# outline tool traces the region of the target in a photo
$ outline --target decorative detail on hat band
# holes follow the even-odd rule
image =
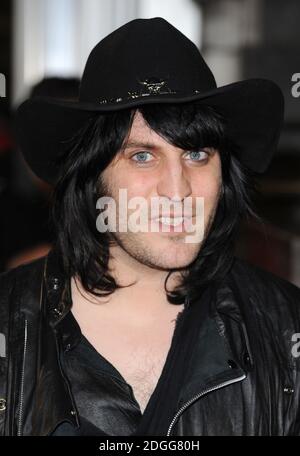
[[[126,97],[122,97],[106,99],[104,98],[99,101],[100,104],[113,103],[118,103],[126,100],[127,101],[132,99],[136,99],[153,95],[176,94],[178,94],[178,92],[169,90],[170,91],[161,91],[157,92],[149,93],[128,92],[128,96]],[[193,93],[197,94],[201,92],[198,90],[194,90]]]
[[[149,77],[142,81],[138,80],[139,83],[145,91],[144,90],[139,92],[135,91],[131,92],[127,92],[128,96],[124,97],[119,97],[107,99],[104,98],[99,100],[99,103],[103,104],[110,103],[118,103],[127,100],[135,99],[145,97],[152,95],[175,94],[179,93],[172,89],[167,86],[167,81],[156,77]],[[197,90],[194,90],[194,93],[201,93]]]

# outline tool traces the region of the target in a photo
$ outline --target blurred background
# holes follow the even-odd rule
[[[52,236],[48,223],[48,205],[51,188],[34,176],[27,167],[14,141],[12,115],[16,106],[26,98],[40,94],[76,100],[79,82],[87,57],[96,43],[110,32],[134,18],[163,17],[189,37],[198,46],[212,70],[219,86],[250,77],[267,77],[278,83],[284,93],[286,106],[285,121],[278,150],[270,168],[259,180],[260,195],[255,199],[258,211],[264,222],[244,222],[235,248],[238,255],[300,286],[300,83],[300,27],[300,0],[73,0],[0,0],[0,223],[0,272],[45,254],[51,246]]]

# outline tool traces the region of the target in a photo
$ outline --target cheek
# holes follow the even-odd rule
[[[105,176],[105,180],[109,183],[110,191],[110,195],[115,199],[117,213],[126,209],[127,216],[138,209],[143,210],[141,211],[148,210],[135,198],[141,197],[144,201],[148,201],[151,194],[153,183],[150,176],[142,175],[142,173],[133,175],[123,170],[122,171],[116,170],[109,170]]]
[[[103,172],[102,177],[114,194],[117,194],[119,190],[123,189],[127,189],[127,194],[133,196],[137,196],[142,195],[143,190],[149,185],[149,179],[144,176],[133,175],[125,169],[121,169],[117,163],[113,168],[107,169]]]
[[[221,177],[218,173],[214,175],[200,177],[193,187],[193,195],[196,196],[203,197],[206,205],[213,206],[218,198],[220,190],[221,184]]]
[[[151,192],[154,184],[154,180],[152,179],[150,175],[142,175],[142,173],[133,175],[123,172],[118,175],[118,178],[115,180],[117,188],[122,188],[127,190],[128,199],[137,196],[148,198],[147,197]]]

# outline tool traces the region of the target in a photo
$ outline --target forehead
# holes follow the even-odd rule
[[[135,111],[134,117],[129,137],[140,135],[146,135],[144,134],[153,135],[156,133],[149,127],[142,115],[139,111]]]
[[[122,149],[128,148],[137,147],[141,145],[151,148],[152,147],[160,147],[167,142],[148,125],[140,112],[136,110],[134,117],[131,128],[126,139],[124,141]]]

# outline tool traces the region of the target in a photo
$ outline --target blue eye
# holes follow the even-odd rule
[[[208,157],[208,153],[207,152],[203,150],[198,150],[200,151],[192,151],[188,152],[188,153],[193,161],[195,161],[199,162],[204,160]]]
[[[148,154],[152,155],[149,152],[145,151],[141,152],[139,152],[133,155],[131,158],[134,159],[134,161],[141,163],[146,162],[146,159],[145,158],[147,154]],[[134,158],[135,157],[142,157],[142,158],[140,161],[139,159],[135,160]]]
[[[132,160],[138,164],[146,164],[151,162],[151,158],[152,154],[150,152],[146,151],[140,151],[131,156],[131,160]],[[198,163],[202,162],[206,160],[209,154],[206,151],[202,150],[197,150],[193,151],[190,151],[185,154],[189,155],[188,160],[192,160],[194,163]],[[148,160],[147,157],[151,157]]]

